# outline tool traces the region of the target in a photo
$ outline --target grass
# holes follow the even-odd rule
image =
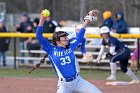
[[[32,77],[36,78],[38,77],[43,78],[47,78],[47,77],[51,78],[52,77],[56,77],[54,70],[49,68],[43,68],[37,69],[30,74],[28,74],[28,71],[31,69],[27,68],[20,68],[16,69],[10,68],[0,68],[0,77],[22,77],[20,78],[25,77]],[[96,80],[104,80],[110,75],[110,71],[96,70],[81,70],[81,71],[80,73],[82,77]],[[119,71],[117,73],[117,80],[121,80],[125,81],[132,80],[128,77],[123,73]],[[140,72],[138,72],[137,75],[140,79]]]

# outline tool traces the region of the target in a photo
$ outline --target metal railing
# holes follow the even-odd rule
[[[17,68],[16,65],[16,38],[28,38],[29,37],[36,38],[36,34],[34,33],[0,33],[0,38],[8,37],[9,38],[14,38],[14,48],[13,52],[14,58],[14,68],[16,69]],[[139,47],[139,45],[140,34],[113,34],[111,35],[117,38],[124,38],[126,39],[129,38],[127,39],[132,38],[136,38],[137,40],[137,47]],[[86,34],[86,37],[89,38],[100,38],[102,37],[98,34]],[[52,34],[50,33],[46,33],[48,34],[43,34],[43,36],[47,38],[51,38],[52,36]],[[139,59],[140,58],[136,59],[138,60],[138,70],[139,68],[139,63],[140,65]],[[138,57],[140,54],[138,51]],[[139,52],[139,48],[138,49]]]

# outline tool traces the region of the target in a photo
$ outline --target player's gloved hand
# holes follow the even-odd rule
[[[84,54],[83,59],[82,57],[81,62],[89,62],[87,63],[92,62],[93,58],[93,55],[90,53],[86,53],[88,54]]]
[[[98,18],[90,15],[88,15],[84,17],[84,21],[87,20],[91,21],[90,22],[91,24],[92,21],[96,21],[97,19]]]
[[[96,59],[97,63],[101,63],[102,58],[101,60],[101,58],[98,58]]]
[[[99,11],[94,9],[95,10],[88,11],[90,12],[86,15],[95,16],[93,17],[98,17]]]

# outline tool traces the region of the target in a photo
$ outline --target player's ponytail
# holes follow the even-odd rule
[[[36,69],[39,68],[42,63],[44,63],[45,60],[47,56],[47,54],[45,54],[45,56],[39,61],[41,62],[37,64],[33,67],[32,68],[29,72],[29,74]]]
[[[47,54],[45,54],[45,55],[40,61],[40,63],[44,63],[45,60],[47,56]]]

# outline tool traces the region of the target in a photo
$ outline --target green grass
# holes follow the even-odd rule
[[[55,73],[53,69],[45,68],[41,69],[37,69],[30,74],[28,74],[28,71],[31,69],[27,68],[20,68],[16,69],[10,68],[0,68],[0,77],[32,77],[37,78],[35,77],[45,78],[50,77],[48,78],[55,77],[56,77]],[[110,71],[96,70],[81,70],[80,74],[81,74],[82,77],[96,80],[104,80],[110,75]],[[119,71],[117,73],[117,80],[122,80],[124,81],[131,80],[130,78],[125,75],[125,74]],[[138,72],[137,75],[140,79],[140,72]]]

